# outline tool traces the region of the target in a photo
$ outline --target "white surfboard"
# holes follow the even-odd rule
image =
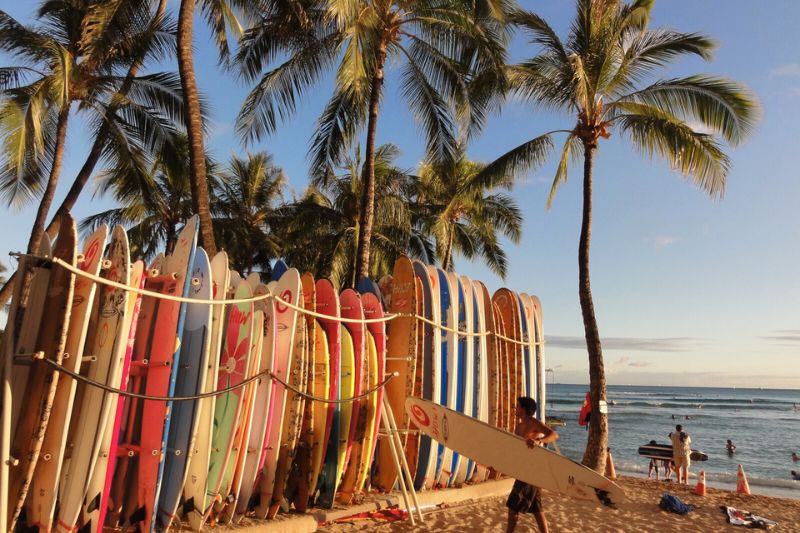
[[[538,446],[528,448],[525,439],[436,404],[417,398],[406,398],[406,409],[420,430],[434,439],[466,457],[529,484],[581,500],[591,501],[612,507],[627,500],[623,489],[610,480],[592,470],[557,453]]]

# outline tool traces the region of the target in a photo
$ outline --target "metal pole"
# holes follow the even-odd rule
[[[392,455],[396,469],[399,474],[400,487],[406,507],[409,511],[409,518],[412,525],[417,525],[413,515],[407,493],[404,479],[401,472],[399,459],[398,458],[398,452],[392,432],[387,413],[387,403],[385,395],[384,397],[384,405],[381,414],[383,423],[389,435],[388,439]]]
[[[403,468],[399,475],[407,477],[407,483],[410,488],[410,491],[414,506],[419,516],[420,522],[424,522],[424,520],[416,495],[413,482],[405,455],[404,453],[399,453]],[[396,444],[398,448],[402,450],[402,444],[399,438],[399,430],[398,430],[391,406],[386,402],[384,406],[384,411],[388,411],[388,416],[389,422],[392,428],[393,438],[396,439]],[[411,515],[411,511],[409,508],[409,512]]]

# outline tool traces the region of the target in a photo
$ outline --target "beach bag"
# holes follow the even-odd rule
[[[668,493],[664,493],[658,506],[663,510],[681,515],[684,515],[694,510],[694,506],[686,504],[680,500],[677,496]]]

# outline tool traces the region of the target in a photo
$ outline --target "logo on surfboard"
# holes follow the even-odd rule
[[[423,427],[428,427],[430,424],[430,418],[426,412],[419,406],[416,404],[412,406],[411,411],[417,424]]]

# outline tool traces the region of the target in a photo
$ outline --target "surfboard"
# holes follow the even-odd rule
[[[539,419],[546,420],[546,360],[544,346],[543,321],[543,313],[540,299],[533,294],[529,298],[533,309],[535,342],[535,358],[538,376],[537,383],[538,392],[537,395]]]
[[[364,442],[361,455],[356,466],[355,481],[352,494],[349,502],[342,502],[348,504],[354,504],[362,494],[372,465],[370,454],[373,449],[373,444],[377,436],[375,431],[378,426],[378,421],[375,417],[377,404],[378,392],[374,392],[367,397],[367,402],[363,406],[366,429],[364,435]],[[366,376],[367,380],[367,388],[372,389],[378,385],[378,350],[375,344],[375,338],[369,330],[367,330],[364,344],[367,366]]]
[[[532,345],[535,334],[533,332],[533,319],[531,306],[525,294],[515,294],[518,307],[518,315],[520,326],[520,340],[525,344],[520,347],[522,359],[522,371],[524,380],[523,395],[536,399],[536,388],[535,377],[536,375],[534,346]]]
[[[351,423],[348,432],[348,441],[344,459],[343,476],[339,488],[338,501],[346,505],[351,503],[357,479],[357,473],[361,462],[365,437],[367,429],[367,399],[352,401]],[[346,322],[342,325],[347,329],[353,343],[353,396],[361,395],[363,391],[369,388],[369,372],[368,349],[366,345],[366,325],[358,322]],[[364,312],[359,294],[351,289],[346,289],[340,294],[341,313],[343,318],[364,320]]]
[[[409,395],[423,397],[423,374],[425,373],[423,344],[424,342],[424,330],[421,323],[415,325],[416,336],[415,343],[415,347],[416,355],[414,363],[414,378],[412,390]],[[409,421],[408,431],[406,435],[404,451],[408,468],[412,479],[415,477],[419,458],[420,435],[413,427],[413,422]],[[422,285],[420,279],[414,274],[415,292],[415,299],[416,305],[415,314],[419,316],[424,316],[424,301],[422,293]]]
[[[440,358],[442,367],[440,404],[455,409],[457,400],[457,335],[456,331],[458,324],[458,295],[452,293],[447,275],[441,268],[436,269],[439,286],[440,308],[440,325],[449,330],[441,329],[441,341]],[[450,480],[453,457],[453,451],[440,443],[437,456],[436,478],[435,486],[447,486]]]
[[[76,387],[76,380],[64,376],[59,378],[55,397],[43,443],[39,461],[33,477],[26,506],[27,523],[34,526],[47,532],[52,528],[57,496],[57,488],[61,470]],[[63,362],[64,367],[74,372],[79,372],[96,290],[96,283],[86,278],[78,276],[75,283]],[[95,276],[99,275],[103,251],[108,233],[108,226],[103,224],[87,238],[77,264],[82,271]]]
[[[298,511],[304,512],[307,507],[310,491],[314,450],[320,446],[319,439],[315,439],[315,433],[318,421],[317,416],[326,417],[327,405],[321,402],[304,401],[301,431],[287,485],[285,496],[288,505],[293,502]],[[327,363],[327,354],[318,362],[315,357],[318,325],[313,315],[305,314],[304,318],[307,337],[306,342],[306,387],[309,394],[323,398],[327,395],[327,386],[324,367]],[[303,297],[303,306],[306,311],[316,311],[316,295],[313,276],[307,272],[301,276],[301,285]],[[324,427],[318,434],[324,434]]]
[[[16,426],[12,426],[11,456],[18,458],[18,463],[9,468],[8,491],[10,500],[7,507],[9,530],[13,531],[24,504],[41,452],[60,375],[49,365],[44,362],[25,359],[12,370],[12,383],[24,376],[24,395],[16,395],[16,399],[26,398],[16,421]],[[43,352],[46,359],[62,364],[72,306],[75,282],[75,275],[63,268],[53,266],[46,292],[36,339],[28,346],[21,346],[17,353],[20,358],[26,356],[31,357],[34,352]],[[60,229],[52,250],[53,256],[74,266],[76,262],[76,229],[74,219],[67,214],[62,216]],[[28,372],[16,370],[22,366],[28,366]],[[28,351],[22,351],[29,347],[34,349]]]
[[[353,397],[355,384],[355,356],[352,336],[346,327],[342,324],[340,328],[341,341],[340,348],[340,365],[341,373],[339,394],[341,399]],[[338,490],[344,471],[347,449],[350,444],[350,432],[354,402],[340,403],[339,428],[339,434],[335,483],[334,492]]]
[[[284,501],[290,470],[295,454],[302,425],[304,408],[304,398],[302,394],[306,392],[308,384],[307,378],[308,346],[307,320],[302,316],[298,316],[295,325],[294,346],[292,350],[291,366],[286,378],[291,388],[287,390],[284,411],[281,443],[277,458],[274,486],[267,518],[274,519]],[[297,303],[301,305],[304,301],[301,277],[301,285]]]
[[[59,487],[59,508],[56,529],[62,531],[71,531],[77,521],[97,464],[106,432],[113,428],[114,396],[100,389],[79,383],[73,408],[67,446],[71,454],[62,471],[62,480]],[[128,351],[128,339],[132,317],[127,316],[129,293],[124,290],[105,285],[98,289],[91,344],[86,348],[81,373],[90,379],[114,387],[119,387],[122,371]],[[112,231],[111,240],[107,250],[107,262],[102,271],[103,278],[129,286],[131,277],[127,234],[121,226],[116,226]],[[93,420],[93,424],[86,424],[85,420]]]
[[[671,444],[657,444],[653,445],[649,444],[645,444],[638,448],[638,454],[641,456],[654,459],[663,459],[672,460],[673,456],[673,448]],[[690,460],[698,462],[703,462],[708,460],[708,455],[698,450],[692,449],[690,456]]]
[[[514,420],[514,406],[517,398],[523,395],[523,383],[522,355],[520,345],[514,342],[505,341],[507,372],[509,378],[507,403],[508,429],[513,428]],[[493,296],[492,300],[497,305],[503,324],[504,336],[515,341],[520,341],[521,337],[520,332],[519,309],[514,293],[508,289],[500,288]]]
[[[480,421],[494,425],[490,422],[489,401],[489,383],[492,378],[489,372],[489,359],[494,356],[489,350],[489,342],[486,335],[474,337],[475,347],[476,391],[476,401],[477,417]],[[487,320],[484,312],[486,305],[484,298],[488,293],[479,281],[472,281],[474,309],[473,319],[475,332],[487,332]],[[484,481],[488,475],[488,470],[484,465],[476,464],[475,471],[467,478],[473,481]]]
[[[199,401],[181,401],[173,403],[172,417],[174,420],[167,435],[167,442],[160,493],[157,523],[159,529],[167,530],[174,519],[186,477],[198,428]],[[188,304],[180,348],[180,354],[174,396],[193,396],[203,391],[209,354],[209,331],[211,324],[212,307],[205,304]],[[206,252],[201,248],[196,250],[189,280],[189,297],[193,299],[206,300],[212,299],[211,265]]]
[[[189,525],[194,531],[199,531],[203,521],[205,496],[211,450],[211,441],[213,432],[215,397],[201,399],[198,403],[198,429],[183,491],[183,508],[186,512]],[[227,312],[225,305],[213,305],[212,310],[212,317],[209,346],[209,357],[206,364],[203,392],[208,393],[216,390],[220,361],[220,355],[224,333],[223,329]],[[214,300],[225,301],[229,285],[228,257],[225,251],[217,253],[211,262],[212,294]]]
[[[486,393],[485,397],[487,408],[487,422],[496,427],[500,427],[500,372],[495,323],[494,319],[495,315],[490,296],[488,290],[482,282],[475,282],[481,309],[479,316],[481,321],[480,329],[490,334],[482,338],[482,344],[485,344],[485,356],[481,363],[486,365]]]
[[[439,385],[440,362],[436,356],[440,338],[434,334],[435,327],[428,323],[419,323],[418,328],[418,363],[421,356],[423,363],[417,367],[425,370],[417,373],[422,379],[420,394],[422,398],[430,400],[438,400],[440,396]],[[433,477],[435,469],[435,454],[433,441],[428,436],[422,436],[419,441],[419,448],[416,471],[414,477],[414,485],[416,490],[422,490],[426,485],[429,479]],[[431,321],[435,321],[438,316],[438,309],[434,309],[434,305],[430,275],[425,265],[418,261],[413,261],[413,267],[421,289],[418,301],[418,314]],[[411,431],[417,431],[412,419],[409,426]]]
[[[470,405],[472,394],[472,377],[471,373],[472,361],[471,355],[472,349],[471,340],[467,335],[471,329],[471,315],[472,309],[467,297],[463,286],[458,276],[449,271],[447,275],[451,294],[458,294],[458,302],[456,306],[457,314],[457,328],[460,332],[457,337],[457,361],[454,376],[456,380],[456,410],[462,413],[469,414],[466,408]],[[468,460],[461,457],[457,452],[453,450],[453,455],[449,485],[461,485],[466,478]]]
[[[589,501],[608,506],[613,506],[626,501],[625,493],[621,487],[589,468],[545,448],[537,446],[529,448],[524,439],[429,401],[410,397],[406,402],[406,409],[423,432],[477,462],[490,466],[495,470],[540,488],[577,499]]]
[[[231,522],[234,516],[241,491],[245,467],[248,459],[252,462],[257,461],[259,446],[254,447],[255,453],[248,456],[249,444],[254,424],[255,399],[258,386],[258,381],[248,383],[244,390],[244,398],[240,415],[236,421],[231,456],[222,477],[222,482],[220,488],[220,495],[224,498],[213,505],[214,510],[211,520],[214,525],[226,524]],[[264,331],[265,315],[261,310],[255,309],[253,317],[253,332],[251,338],[250,359],[248,364],[247,379],[259,373],[263,356],[264,336],[259,333]]]
[[[111,508],[110,495],[112,490],[120,432],[123,422],[126,402],[124,397],[113,396],[111,400],[111,415],[107,427],[111,430],[104,432],[103,438],[94,471],[90,480],[87,493],[94,494],[98,493],[102,494],[100,505],[96,510],[84,506],[84,524],[89,523],[92,533],[102,530],[107,515]],[[128,297],[128,306],[125,313],[125,319],[128,325],[123,325],[122,331],[128,330],[127,335],[127,343],[123,360],[119,386],[120,390],[127,390],[129,377],[130,363],[134,345],[142,299],[141,295],[131,293]],[[144,287],[145,279],[145,264],[140,260],[131,265],[129,283],[129,287],[140,289]]]
[[[278,259],[272,268],[271,277],[271,281],[278,281],[287,270],[289,269],[287,263],[282,259]]]
[[[482,361],[485,361],[485,356],[481,346],[481,337],[476,334],[466,338],[470,350],[467,354],[469,363],[468,372],[472,379],[472,383],[470,389],[472,394],[466,406],[466,414],[484,422],[487,422],[482,403],[482,398],[485,394],[485,384],[482,383],[484,371],[482,371]],[[461,280],[465,292],[467,309],[467,330],[471,334],[484,331],[480,326],[480,308],[477,294],[470,279],[462,275]],[[470,460],[467,465],[465,481],[477,481],[476,471],[478,464]]]
[[[214,502],[221,498],[220,491],[228,461],[237,459],[232,454],[237,421],[243,412],[245,396],[245,388],[239,387],[216,397],[214,412],[214,431],[212,435],[211,448],[205,498],[202,507],[205,520],[212,510]],[[254,308],[252,302],[243,302],[231,306],[226,320],[227,324],[216,384],[217,390],[239,385],[246,379],[250,361],[252,346]],[[239,281],[234,296],[236,300],[252,298],[252,290],[248,283]],[[232,271],[230,275],[232,281],[236,281]]]
[[[163,471],[163,457],[171,420],[172,402],[145,400],[141,403],[141,428],[134,442],[129,443],[128,449],[139,453],[137,479],[130,487],[131,492],[137,491],[137,507],[128,517],[131,523],[141,522],[141,531],[154,531],[154,522],[158,492]],[[157,313],[151,334],[142,349],[146,351],[147,365],[142,368],[147,373],[143,385],[144,394],[151,396],[173,396],[180,360],[180,340],[185,322],[186,304],[173,301],[161,300],[157,305]],[[173,279],[167,279],[162,287],[163,294],[187,297],[191,281],[189,273],[195,253],[199,219],[195,216],[189,218],[179,234],[174,251],[165,258],[166,275]]]
[[[360,495],[369,479],[376,451],[384,390],[381,388],[369,395],[367,406],[367,438],[369,442],[364,445],[366,452],[361,463],[354,492]],[[385,380],[386,332],[386,323],[381,321],[367,323],[369,359],[369,371],[371,388]],[[373,283],[373,288],[361,296],[365,319],[383,319],[383,309],[377,287]]]
[[[282,274],[273,292],[283,301],[275,300],[276,320],[276,331],[275,354],[273,360],[273,373],[279,380],[286,382],[289,378],[289,373],[292,367],[293,353],[297,323],[302,317],[298,317],[298,312],[283,302],[296,306],[302,302],[300,273],[292,267]],[[280,381],[274,381],[272,387],[268,408],[268,421],[259,464],[259,504],[255,511],[255,517],[264,519],[268,514],[274,488],[278,457],[281,447],[287,441],[283,438],[283,431],[287,389]]]
[[[255,388],[254,411],[252,418],[252,425],[245,451],[243,468],[241,476],[241,487],[235,512],[245,513],[250,507],[256,481],[259,471],[259,464],[267,431],[269,403],[272,389],[275,383],[268,377],[264,377],[258,383],[252,384]],[[263,326],[260,330],[256,328],[254,333],[262,337],[262,347],[259,365],[255,372],[272,371],[274,362],[277,328],[275,306],[274,299],[255,301],[255,309],[263,313]],[[260,284],[255,288],[254,295],[259,296],[267,294],[267,285]]]
[[[316,401],[313,406],[314,410],[312,432],[311,458],[308,482],[308,487],[300,486],[297,495],[294,500],[295,508],[304,513],[314,497],[318,486],[320,475],[324,466],[328,440],[326,440],[328,414],[331,404]],[[315,319],[315,336],[314,359],[315,375],[311,390],[315,396],[326,399],[330,398],[331,361],[328,346],[327,336],[323,327]]]
[[[411,395],[414,386],[417,337],[416,333],[417,321],[412,317],[399,317],[392,320],[388,325],[386,356],[386,371],[390,373],[396,372],[397,376],[386,385],[385,393],[394,414],[397,427],[401,432],[400,441],[405,447],[408,424],[408,418],[403,408],[405,398]],[[392,277],[390,313],[416,313],[416,285],[412,263],[407,257],[402,256],[395,261]],[[376,482],[377,487],[385,491],[392,491],[398,476],[389,446],[380,446],[378,456],[378,472]]]
[[[339,391],[341,379],[340,348],[341,340],[341,333],[338,321],[340,314],[338,295],[330,281],[326,279],[321,279],[316,282],[317,306],[317,312],[331,317],[318,319],[326,335],[329,355],[329,399],[340,399]],[[332,507],[338,480],[336,475],[338,463],[340,405],[332,403],[328,405],[324,443],[326,447],[324,454],[323,466],[320,472],[317,484],[318,497],[316,503],[319,507],[328,508]]]

